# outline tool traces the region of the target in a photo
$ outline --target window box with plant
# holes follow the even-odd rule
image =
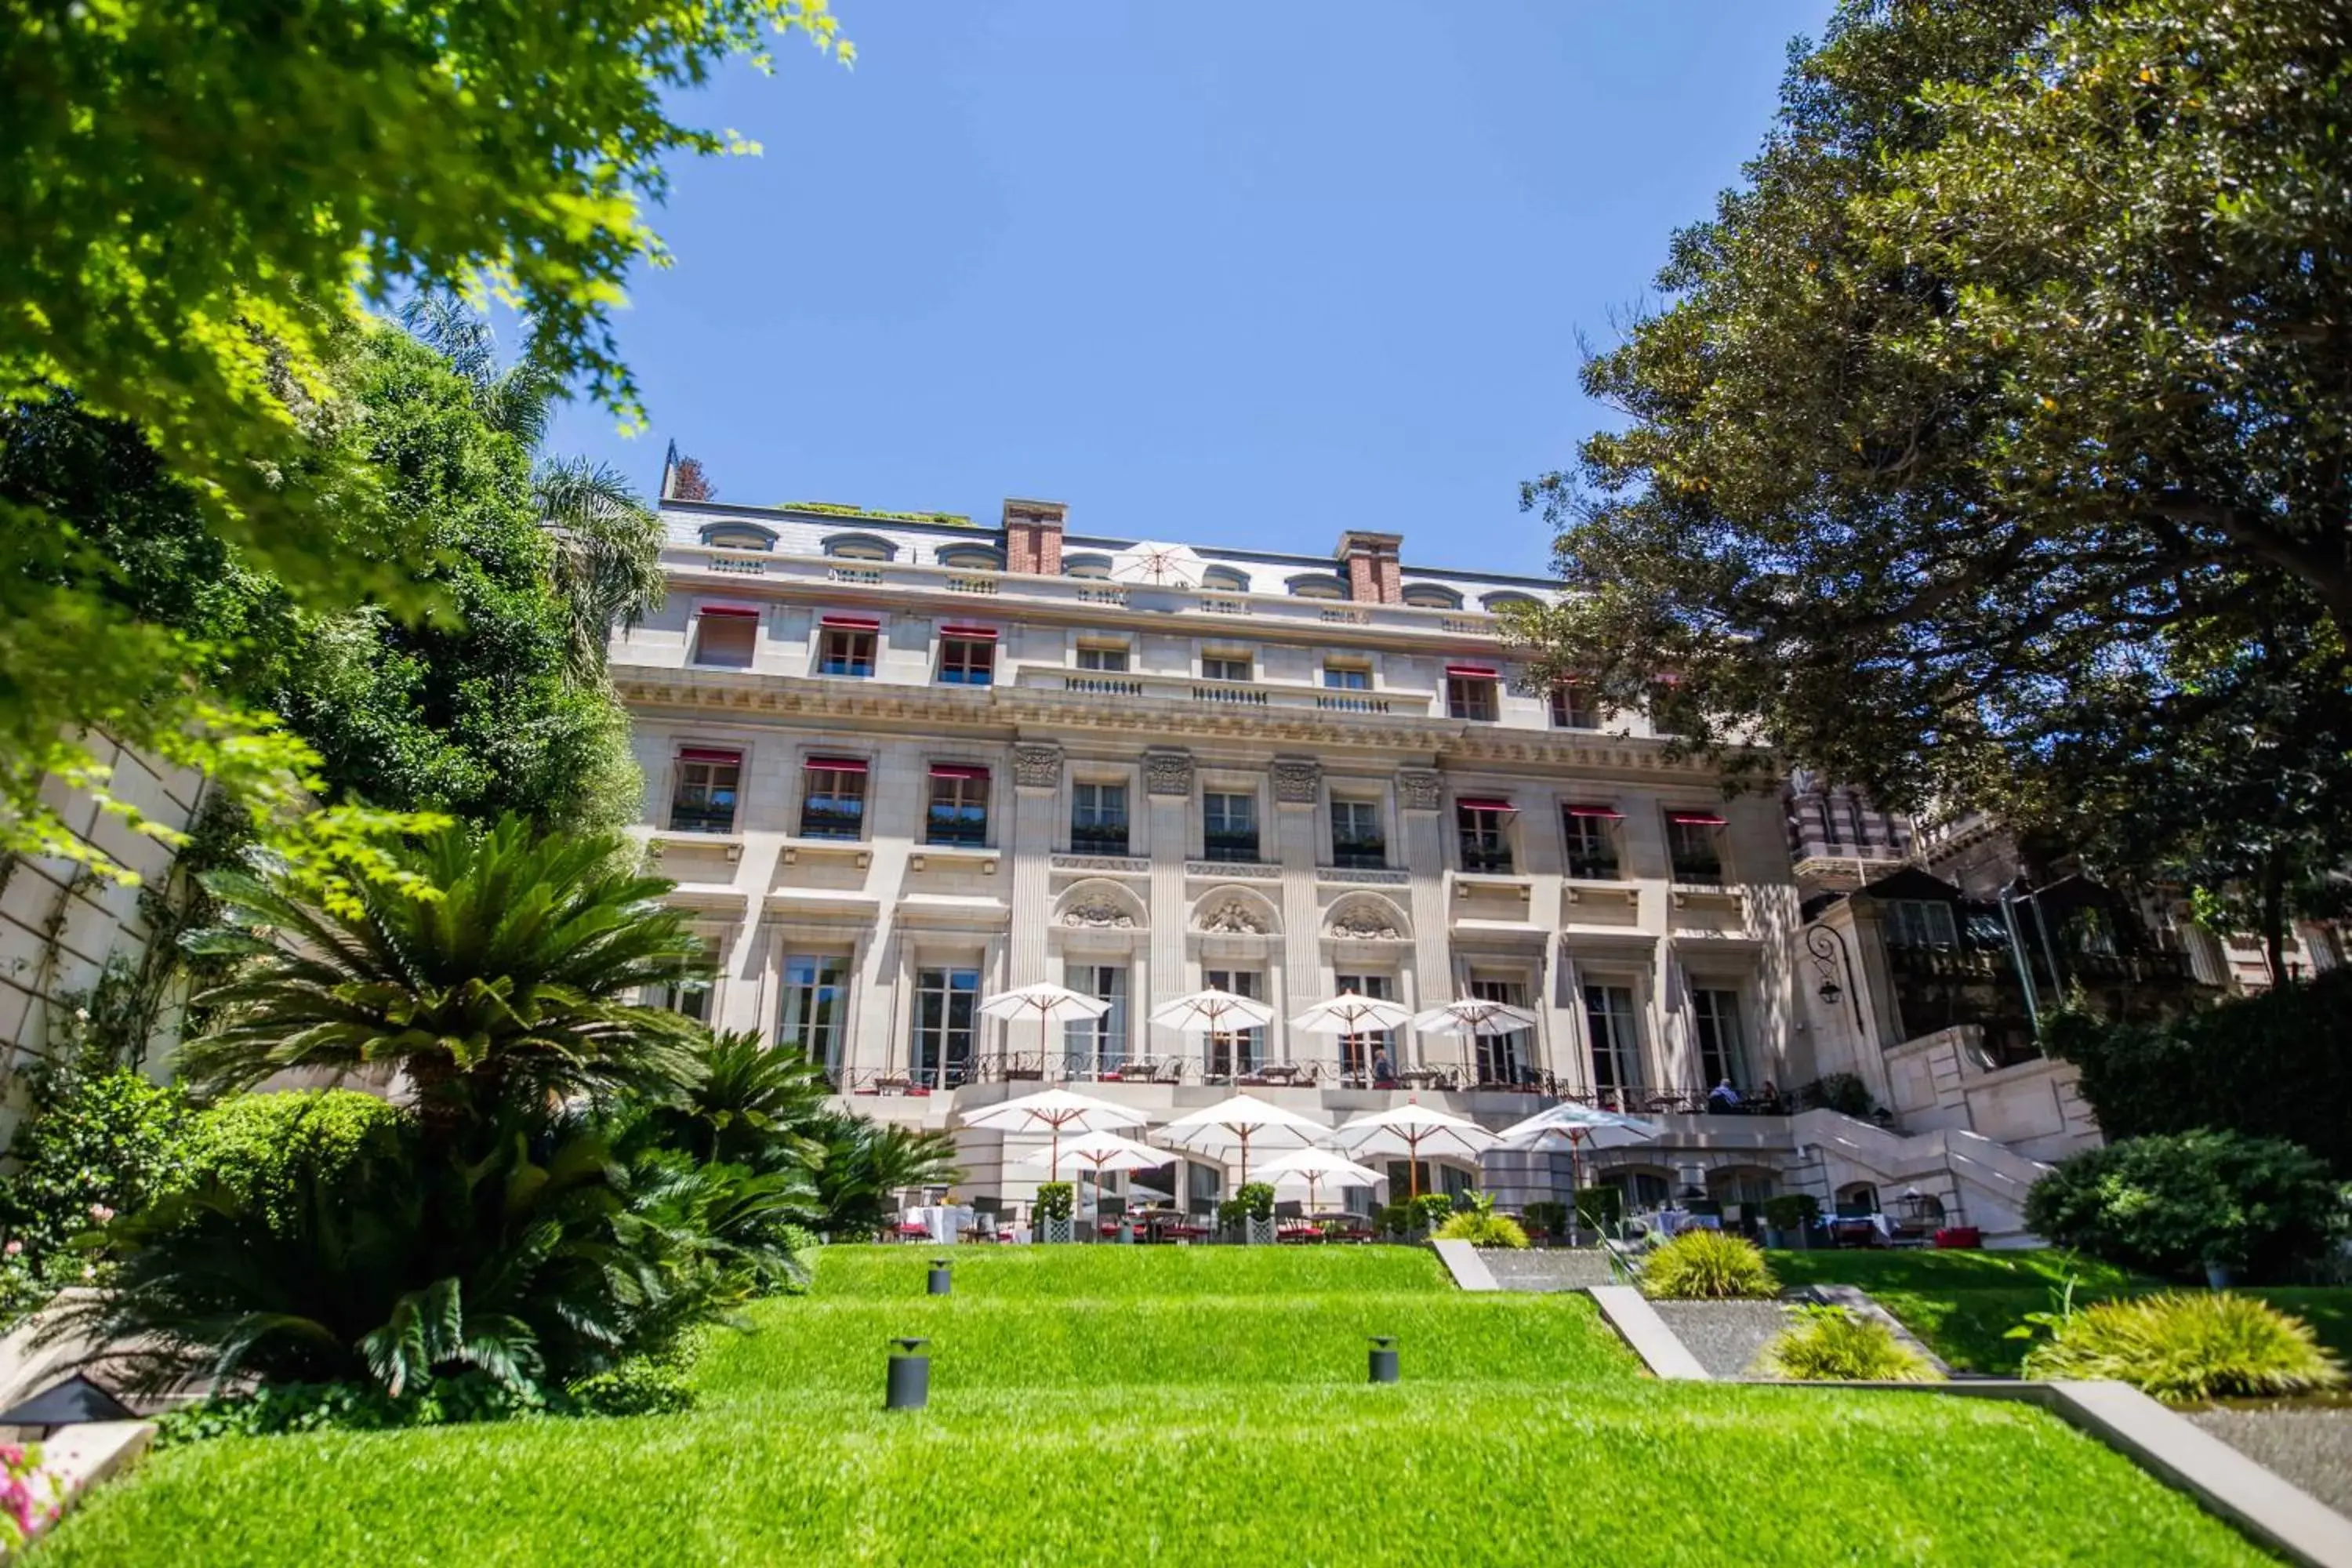
[[[1456,801],[1456,815],[1462,869],[1466,872],[1507,875],[1513,873],[1515,863],[1509,838],[1509,825],[1517,810],[1508,800],[1496,797],[1470,797]]]
[[[852,758],[812,758],[804,764],[800,837],[810,838],[856,840],[862,838],[868,769],[865,761]]]
[[[741,768],[741,752],[732,750],[687,748],[677,754],[669,826],[671,831],[729,834],[734,831],[738,789]]]
[[[1679,811],[1667,813],[1668,842],[1674,882],[1694,887],[1719,887],[1726,881],[1720,837],[1727,820],[1716,813]]]

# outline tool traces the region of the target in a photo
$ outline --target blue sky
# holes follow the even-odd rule
[[[1228,8],[1022,0],[959,4],[835,0],[860,56],[853,71],[788,44],[772,79],[740,70],[682,105],[689,118],[761,141],[765,155],[684,165],[657,223],[677,264],[635,279],[620,342],[646,393],[652,430],[625,440],[601,409],[567,408],[550,445],[614,461],[650,492],[667,440],[702,458],[723,500],[764,505],[796,499],[967,512],[992,523],[1005,495],[1066,500],[1073,530],[1320,552],[1348,526],[1403,531],[1409,562],[1542,573],[1549,540],[1516,503],[1518,480],[1564,462],[1605,414],[1576,391],[1578,331],[1600,339],[1646,291],[1673,228],[1704,214],[1767,129],[1790,37],[1819,30],[1830,0],[1483,0],[1475,6],[1295,1]]]

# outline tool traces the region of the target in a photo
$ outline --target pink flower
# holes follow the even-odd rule
[[[102,1204],[92,1204],[89,1211],[93,1219],[102,1226],[115,1217],[116,1211]]]
[[[12,1258],[22,1255],[23,1249],[23,1244],[21,1240],[12,1239],[6,1243],[4,1250],[5,1255]]]

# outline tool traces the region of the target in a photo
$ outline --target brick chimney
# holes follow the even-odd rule
[[[1066,503],[1008,499],[1003,507],[1003,539],[1006,569],[1009,573],[1058,576],[1062,571],[1062,547],[1067,508]]]
[[[1343,567],[1352,600],[1391,604],[1401,600],[1400,534],[1350,531],[1341,535],[1336,553]]]

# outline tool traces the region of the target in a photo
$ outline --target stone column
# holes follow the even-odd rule
[[[1417,1006],[1423,1010],[1455,997],[1451,962],[1449,890],[1444,851],[1442,806],[1442,775],[1434,769],[1399,769],[1394,785],[1402,840],[1402,864],[1411,875],[1411,913],[1414,932],[1413,959],[1418,988]],[[1412,1065],[1429,1067],[1446,1047],[1412,1031],[1405,1031],[1412,1036]]]
[[[1011,989],[1052,978],[1046,933],[1051,911],[1051,858],[1057,835],[1057,811],[1064,763],[1063,748],[1051,743],[1020,743],[1013,750],[1014,808],[1008,853],[1012,861],[1010,972],[1004,983]]]
[[[1138,1031],[1147,1055],[1161,1056],[1188,1047],[1192,1037],[1149,1024],[1149,1013],[1188,990],[1185,975],[1186,932],[1189,911],[1184,868],[1189,852],[1194,765],[1188,751],[1153,748],[1143,754],[1143,772],[1149,816],[1145,846],[1150,856],[1150,996],[1138,996]]]
[[[1283,1061],[1310,1059],[1328,1037],[1310,1035],[1294,1041],[1287,1016],[1302,1011],[1322,996],[1320,925],[1316,874],[1319,858],[1316,830],[1321,784],[1320,764],[1313,759],[1277,758],[1269,766],[1276,815],[1276,852],[1282,869],[1280,904],[1284,931],[1284,994],[1276,1025],[1284,1043]]]

